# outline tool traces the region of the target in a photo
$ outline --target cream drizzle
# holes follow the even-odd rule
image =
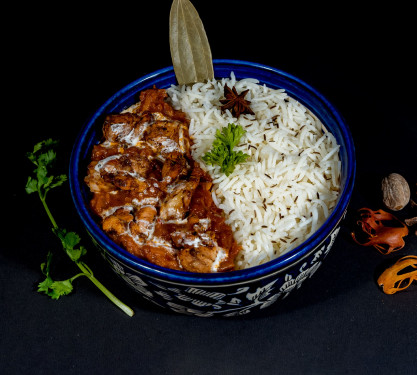
[[[119,159],[124,154],[116,154],[118,155],[113,155],[99,161],[94,168],[97,172],[101,172],[100,171],[108,162],[112,160]]]

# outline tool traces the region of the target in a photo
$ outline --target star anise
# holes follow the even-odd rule
[[[254,113],[250,107],[250,101],[244,99],[249,90],[245,90],[239,94],[234,86],[230,89],[226,84],[224,88],[224,93],[225,99],[220,100],[221,105],[222,103],[221,110],[225,112],[228,108],[232,114],[237,118],[242,114],[249,114],[254,115]]]

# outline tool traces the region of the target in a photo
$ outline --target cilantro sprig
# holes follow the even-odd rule
[[[212,145],[212,149],[203,156],[202,158],[205,163],[211,165],[216,165],[220,166],[220,171],[228,176],[233,172],[237,164],[245,162],[249,155],[244,153],[241,151],[233,151],[233,148],[238,145],[241,138],[246,132],[241,125],[236,125],[230,122],[227,127],[223,127],[221,131],[217,130],[215,135],[215,139]]]
[[[52,231],[60,240],[63,248],[70,259],[77,265],[81,272],[66,280],[56,281],[51,277],[51,270],[52,252],[49,250],[46,262],[41,264],[41,270],[45,277],[43,281],[38,284],[38,292],[43,293],[55,300],[72,292],[74,280],[82,276],[86,277],[118,307],[128,315],[133,317],[134,311],[122,302],[107,289],[94,275],[92,271],[82,259],[88,250],[79,244],[81,240],[77,233],[68,231],[59,227],[58,226],[46,202],[47,193],[52,189],[62,185],[67,180],[67,176],[63,174],[56,176],[50,173],[54,166],[56,159],[56,155],[55,148],[59,141],[48,139],[36,144],[32,152],[27,153],[28,159],[36,166],[33,176],[29,176],[26,186],[26,191],[28,194],[37,193],[52,224]]]

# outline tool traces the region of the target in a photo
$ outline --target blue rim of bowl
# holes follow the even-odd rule
[[[238,67],[250,67],[274,73],[296,82],[323,102],[336,120],[346,145],[348,159],[347,164],[347,179],[343,190],[336,206],[323,225],[312,235],[300,245],[279,257],[264,264],[246,269],[233,271],[225,273],[193,273],[169,269],[152,264],[133,255],[114,243],[101,229],[84,203],[81,191],[79,172],[81,146],[86,139],[88,130],[95,125],[98,118],[104,114],[113,101],[138,85],[149,80],[168,73],[173,73],[173,66],[166,67],[144,76],[132,82],[117,92],[104,103],[85,124],[80,131],[71,154],[69,176],[71,194],[77,211],[84,225],[91,236],[98,242],[100,246],[125,265],[138,272],[164,280],[179,284],[225,285],[238,284],[244,281],[262,278],[279,272],[298,262],[319,246],[339,223],[347,208],[352,194],[356,173],[355,150],[351,133],[340,113],[328,100],[313,87],[291,74],[263,64],[238,60],[216,59],[212,61],[216,71],[216,65],[226,64]]]

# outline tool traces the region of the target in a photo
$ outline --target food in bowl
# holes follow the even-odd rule
[[[104,142],[94,147],[86,181],[94,195],[90,205],[102,222],[102,228],[117,243],[136,256],[164,267],[192,272],[213,272],[237,270],[257,266],[274,259],[298,246],[314,233],[327,219],[338,201],[340,190],[341,166],[336,139],[310,110],[281,90],[275,90],[259,84],[255,79],[236,80],[233,72],[230,77],[187,86],[172,86],[165,90],[153,88],[142,92],[139,102],[117,114],[107,116],[103,128]],[[204,155],[210,150],[217,131],[229,124],[239,124],[246,132],[235,149],[248,154],[246,162],[238,164],[230,175],[222,173],[220,167],[203,163]],[[251,105],[247,113],[239,116],[221,106],[225,90],[232,87],[240,93],[247,91],[246,101]]]
[[[142,297],[161,307],[180,313],[203,317],[220,316],[226,317],[239,316],[262,311],[269,306],[287,298],[291,294],[300,289],[317,271],[325,261],[340,231],[341,222],[345,216],[353,190],[356,166],[353,139],[348,127],[341,115],[328,100],[313,88],[298,78],[275,68],[252,62],[232,60],[213,60],[215,77],[220,80],[224,77],[231,77],[232,71],[239,80],[249,77],[259,80],[260,84],[276,90],[281,89],[313,112],[336,139],[340,147],[338,152],[341,163],[339,196],[336,205],[322,225],[301,244],[274,259],[255,266],[230,272],[201,273],[170,269],[156,265],[135,256],[114,242],[104,233],[89,207],[91,193],[84,181],[93,146],[101,141],[103,118],[108,114],[114,114],[122,112],[136,103],[140,92],[154,86],[168,90],[172,85],[176,85],[176,76],[172,66],[153,72],[134,81],[114,94],[96,110],[80,131],[75,142],[71,158],[69,179],[72,197],[77,211],[87,231],[112,270],[121,278],[126,285],[132,288]],[[313,291],[318,296],[321,292],[317,288]]]
[[[183,112],[174,110],[171,105],[165,102],[167,95],[164,89],[152,88],[141,92],[139,103],[120,114],[111,114],[106,117],[103,127],[103,141],[92,148],[92,160],[88,167],[88,174],[85,180],[93,195],[91,202],[92,211],[100,218],[103,230],[116,242],[133,254],[141,258],[163,267],[192,272],[211,272],[234,270],[234,259],[240,248],[234,239],[230,226],[226,224],[223,211],[214,204],[210,190],[212,186],[211,177],[192,159],[190,148],[191,142],[188,130],[189,121]]]

